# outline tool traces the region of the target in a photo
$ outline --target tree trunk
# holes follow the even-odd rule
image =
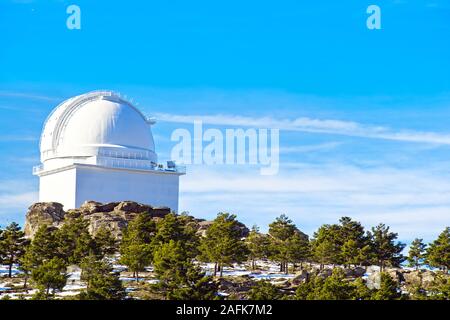
[[[137,283],[139,280],[139,278],[138,271],[135,272],[136,277],[135,278]]]
[[[12,262],[9,266],[9,268],[8,277],[11,278],[12,276]]]
[[[216,277],[217,273],[217,269],[218,265],[217,262],[215,262],[214,267],[214,277]]]
[[[222,278],[223,274],[223,267],[220,263],[219,265],[220,273],[220,278]]]
[[[50,287],[51,286],[47,286],[46,291],[46,300],[48,300],[49,293]]]

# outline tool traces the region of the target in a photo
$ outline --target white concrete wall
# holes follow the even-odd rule
[[[96,167],[85,167],[79,166],[76,170],[76,197],[75,206],[78,207],[84,202],[88,200],[103,202],[121,201],[130,200],[154,206],[169,206],[173,211],[178,212],[179,180],[179,176],[175,174],[165,174],[152,171],[140,171],[121,169],[115,169]]]
[[[75,168],[74,168],[46,175],[40,177],[39,185],[39,202],[58,202],[64,205],[64,209],[75,208],[76,204],[76,188],[76,172]]]

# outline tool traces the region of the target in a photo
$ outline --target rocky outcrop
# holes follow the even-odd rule
[[[59,227],[63,222],[65,214],[62,204],[55,202],[39,202],[30,206],[26,215],[26,220],[24,229],[26,236],[32,238],[36,232],[40,225],[46,225],[55,227]]]
[[[428,290],[433,283],[435,281],[436,275],[435,273],[429,270],[415,270],[413,271],[403,271],[403,276],[405,280],[405,283],[406,287],[421,287]]]
[[[344,273],[347,278],[358,278],[364,276],[365,272],[366,274],[366,269],[362,267],[356,267],[354,268],[347,268],[343,269]]]
[[[134,219],[139,214],[144,213],[150,215],[152,219],[157,220],[163,218],[166,214],[170,213],[170,209],[166,207],[154,207],[130,201],[114,202],[104,204],[92,201],[86,201],[80,208],[64,211],[62,205],[56,202],[40,203],[36,203],[30,206],[26,215],[25,230],[26,237],[33,238],[36,232],[41,225],[46,225],[59,228],[63,225],[66,218],[74,218],[81,217],[89,221],[89,233],[94,234],[102,227],[109,229],[116,238],[120,239],[122,235],[122,231],[127,227],[128,223]]]

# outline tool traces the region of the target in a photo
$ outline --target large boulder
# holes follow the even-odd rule
[[[381,279],[381,274],[379,271],[375,271],[369,274],[371,275],[368,276],[366,284],[369,289],[380,289]]]
[[[364,275],[366,272],[365,268],[361,267],[357,267],[353,268],[347,268],[343,269],[346,278],[356,278],[364,276]]]
[[[386,273],[398,283],[404,282],[405,280],[404,276],[403,275],[402,270],[398,268],[388,268],[390,269],[386,269],[385,272]]]
[[[33,238],[38,229],[42,225],[46,225],[50,227],[59,227],[63,222],[65,214],[62,204],[55,202],[39,202],[30,206],[26,215],[26,218],[24,230],[27,237]]]
[[[292,284],[295,285],[299,285],[309,280],[309,275],[308,271],[304,270],[301,270],[292,280]]]
[[[415,271],[405,272],[403,274],[403,278],[404,276],[406,286],[417,287],[418,287],[422,285],[422,278],[421,271],[419,270],[413,270]]]
[[[325,279],[329,277],[333,274],[333,270],[330,268],[323,268],[323,269],[318,271],[317,276],[321,278]]]

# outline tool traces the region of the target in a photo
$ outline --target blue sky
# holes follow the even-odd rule
[[[360,220],[368,227],[383,222],[389,223],[405,242],[416,236],[431,240],[450,223],[450,18],[450,3],[444,0],[300,1],[128,1],[69,1],[0,0],[0,225],[15,220],[23,223],[27,206],[37,199],[37,178],[31,175],[31,166],[38,164],[38,141],[43,122],[50,111],[61,101],[73,95],[97,89],[116,90],[132,98],[145,113],[158,119],[154,132],[160,160],[168,159],[172,143],[169,136],[176,127],[192,128],[191,119],[208,116],[209,127],[280,127],[281,169],[277,176],[261,177],[258,168],[246,166],[191,166],[181,183],[180,208],[200,217],[213,218],[218,211],[231,211],[247,224],[258,223],[262,228],[281,213],[286,213],[309,235],[322,223],[334,223],[344,214]],[[366,9],[371,3],[381,7],[382,30],[366,29]],[[81,30],[67,30],[66,7],[76,3],[81,9]]]

